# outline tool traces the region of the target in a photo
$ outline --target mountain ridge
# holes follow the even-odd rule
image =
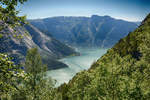
[[[65,16],[48,18],[43,19],[33,20],[29,20],[29,21],[32,25],[36,27],[40,30],[45,30],[52,34],[53,37],[62,42],[71,45],[80,46],[84,46],[84,47],[88,46],[109,47],[113,46],[119,39],[127,35],[129,32],[134,30],[138,25],[135,23],[113,18],[109,16],[103,16],[93,15],[90,17],[63,17]]]
[[[94,14],[90,16],[53,16],[41,18],[36,18],[32,19],[32,18],[26,20],[30,21],[35,20],[40,21],[44,19],[55,18],[61,17],[68,18],[68,17],[77,18],[77,17],[80,18],[91,18],[93,16],[99,16],[103,17],[106,16],[104,17],[109,17],[117,20],[121,20],[129,22],[138,23],[142,22],[140,21],[131,21],[119,18],[116,18],[109,15],[104,15],[102,16],[97,14]]]

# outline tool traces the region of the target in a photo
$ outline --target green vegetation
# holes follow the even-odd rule
[[[21,70],[19,66],[16,66],[6,54],[1,54],[0,52],[0,99],[6,98],[7,97],[11,94],[18,90],[17,83],[18,85],[19,81],[24,80],[26,79],[26,75],[23,70]],[[19,2],[20,3],[22,4],[27,0],[0,0],[0,31],[0,37],[2,38],[4,34],[8,33],[6,32],[2,31],[8,27],[15,27],[16,25],[20,25],[26,22],[24,21],[25,17],[17,17],[18,11],[15,10],[15,8]],[[1,49],[1,45],[0,47]]]
[[[0,34],[2,38],[2,35],[6,34],[6,32],[3,32],[3,28],[4,29],[8,27],[10,27],[14,28],[14,27],[22,25],[26,23],[25,20],[26,16],[20,16],[20,17],[16,15],[20,12],[15,10],[17,9],[15,7],[20,3],[22,4],[26,1],[28,0],[0,0],[0,19],[1,21],[0,25],[1,23],[0,28]]]
[[[26,58],[25,67],[26,72],[28,76],[28,77],[27,81],[22,82],[22,87],[19,89],[22,91],[17,91],[15,95],[12,96],[13,100],[50,100],[51,98],[52,93],[51,92],[53,89],[53,83],[54,83],[50,78],[48,79],[45,77],[46,73],[47,66],[42,64],[42,62],[39,52],[38,54],[38,50],[37,48],[33,48],[33,49],[28,50]]]
[[[25,70],[22,69],[24,68],[20,66],[22,65],[16,65],[8,55],[0,53],[0,100],[48,100],[50,99],[51,100],[50,95],[52,94],[51,92],[53,85],[53,83],[51,79],[49,79],[45,78],[46,66],[42,64],[41,58],[36,48],[29,50],[26,59]],[[28,0],[0,0],[0,36],[1,38],[5,35],[10,34],[6,32],[8,31],[3,31],[9,28],[13,28],[14,29],[14,33],[11,35],[14,37],[21,37],[21,34],[15,34],[15,27],[26,24],[25,17],[26,16],[18,17],[17,14],[19,13],[15,8],[19,3],[23,4],[23,3]],[[0,48],[3,49],[3,45],[7,45],[7,42],[5,42],[6,44],[1,45]],[[1,40],[2,42],[6,40],[1,39]]]
[[[30,50],[29,49],[26,58],[25,67],[25,71],[21,69],[21,67],[14,65],[14,63],[6,56],[8,55],[1,54],[0,57],[0,86],[1,84],[0,91],[0,99],[5,100],[52,100],[52,96],[50,96],[54,93],[52,91],[54,86],[54,82],[51,78],[47,78],[45,77],[46,73],[47,69],[46,71],[47,66],[42,64],[42,61],[39,53],[38,52],[37,48],[34,48]]]
[[[47,67],[47,66],[42,64],[42,61],[39,53],[38,52],[37,48],[32,48],[34,49],[29,50],[26,57],[25,68],[27,73],[31,75],[30,76],[28,83],[26,87],[29,87],[27,88],[29,92],[30,90],[30,94],[27,94],[29,95],[27,96],[32,95],[33,98],[31,99],[36,100],[42,100],[43,97],[46,96],[46,93],[51,90],[51,84],[52,82],[47,84],[47,79],[43,77],[46,75]]]
[[[15,65],[11,59],[5,54],[0,54],[0,100],[149,100],[150,98],[150,39],[150,13],[142,23],[142,25],[133,32],[132,32],[126,37],[122,39],[111,49],[102,57],[98,61],[93,64],[89,70],[78,73],[68,84],[64,84],[54,90],[53,85],[53,80],[45,78],[46,69],[46,65],[43,65],[40,55],[38,52],[37,48],[35,48],[28,50],[26,58],[25,67],[25,71],[19,65]],[[1,25],[1,31],[6,28],[4,24],[8,25],[13,27],[17,25],[21,25],[24,21],[24,17],[18,17],[16,16],[18,12],[15,9],[15,7],[19,2],[22,3],[27,0],[0,0],[1,5],[0,8],[0,19],[3,23]],[[3,33],[2,31],[0,36],[2,37]]]
[[[108,50],[108,52],[96,62],[94,63],[88,71],[83,71],[77,74],[67,85],[65,84],[61,86],[57,89],[57,94],[58,92],[61,96],[60,100],[149,100],[150,98],[150,85],[149,87],[150,81],[150,30],[150,13],[143,22],[142,25],[133,32],[132,32],[126,37],[120,40],[112,49]]]
[[[18,91],[18,86],[17,86],[19,83],[19,81],[26,80],[27,76],[27,75],[21,68],[21,67],[15,65],[11,60],[6,54],[0,54],[0,99],[5,98],[11,94],[12,94],[17,91]]]

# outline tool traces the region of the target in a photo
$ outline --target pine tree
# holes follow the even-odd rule
[[[29,76],[29,80],[27,84],[26,83],[26,88],[29,89],[29,94],[33,100],[41,100],[46,97],[47,93],[50,93],[53,86],[52,84],[52,80],[51,79],[47,79],[45,75],[46,75],[47,67],[47,66],[42,63],[41,57],[39,53],[38,54],[38,50],[37,48],[33,48],[29,50],[28,50],[26,58],[25,67],[26,72],[28,73],[30,77]],[[49,96],[50,98],[50,95]]]

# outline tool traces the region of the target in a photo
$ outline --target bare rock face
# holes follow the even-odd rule
[[[65,45],[53,38],[49,36],[45,35],[46,34],[42,32],[38,30],[38,29],[31,25],[27,25],[24,27],[17,27],[15,30],[9,27],[7,29],[3,30],[3,34],[4,34],[2,38],[0,38],[0,52],[3,53],[7,53],[11,56],[12,56],[14,61],[17,63],[24,62],[25,60],[25,56],[28,49],[36,47],[38,48],[40,53],[42,57],[43,62],[48,65],[48,69],[55,69],[63,67],[67,67],[68,66],[58,61],[57,60],[57,59],[74,54],[78,54],[73,49]],[[16,38],[20,36],[22,36],[22,38]],[[28,31],[28,35],[27,33]]]

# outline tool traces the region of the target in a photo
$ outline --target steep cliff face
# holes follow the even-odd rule
[[[119,41],[113,48],[109,49],[105,55],[101,57],[98,61],[94,63],[88,71],[83,71],[77,74],[68,84],[64,84],[57,89],[57,93],[63,97],[59,100],[149,100],[150,96],[150,85],[149,87],[150,81],[150,77],[149,79],[150,73],[150,14],[149,14],[139,27],[134,31],[129,34],[124,38]]]
[[[49,33],[51,33],[53,37],[54,37],[62,42],[73,45],[78,46],[93,46],[106,47],[110,47],[116,43],[119,39],[125,36],[131,31],[132,31],[139,26],[135,23],[119,20],[112,18],[109,16],[100,16],[94,15],[91,17],[56,17],[43,19],[35,20],[29,20],[31,23],[33,25],[42,31],[42,30],[46,30],[47,31],[47,35],[49,35]]]
[[[6,27],[4,31],[3,29],[4,36],[3,34],[3,37],[0,38],[0,52],[3,53],[7,53],[12,56],[13,56],[16,63],[17,63],[24,60],[24,57],[26,53],[27,49],[29,49],[37,46],[32,40],[31,36],[30,35],[28,36],[24,36],[24,38],[19,37],[22,36],[25,32],[26,34],[26,30],[22,28],[18,27],[20,28],[17,28],[17,31],[13,31],[15,30],[9,27],[7,29]]]
[[[25,27],[28,32],[29,32],[32,37],[32,39],[36,45],[37,44],[41,49],[43,49],[53,56],[53,57],[58,58],[60,58],[74,54],[77,54],[73,48],[69,47],[66,45],[53,38],[50,36],[44,35],[46,34],[40,31],[35,27],[32,25],[28,25],[26,26]]]
[[[27,25],[24,27],[20,27],[16,28],[16,35],[11,35],[14,32],[13,29],[9,28],[5,30],[6,33],[10,33],[9,34],[5,34],[1,39],[0,37],[0,52],[3,53],[8,53],[12,56],[14,57],[15,62],[24,62],[26,53],[27,50],[34,47],[37,47],[39,50],[45,64],[47,64],[49,69],[55,69],[63,67],[67,67],[68,66],[56,60],[58,59],[67,56],[75,54],[77,54],[73,49],[63,44],[57,40],[51,37],[46,35],[42,32],[38,30],[38,29],[31,25]],[[23,35],[23,38],[21,39],[19,39],[15,36],[18,35],[20,35],[18,34]],[[30,34],[25,34],[27,32]]]

